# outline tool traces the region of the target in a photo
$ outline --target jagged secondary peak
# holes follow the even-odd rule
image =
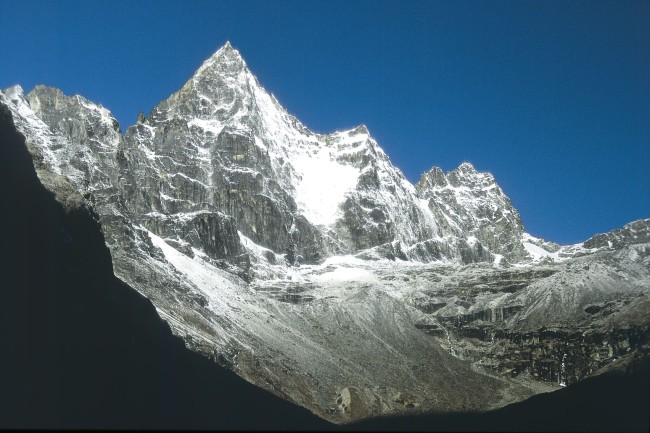
[[[8,99],[9,98],[13,103],[17,103],[22,99],[24,99],[24,91],[22,87],[17,84],[15,85],[7,88],[2,91]]]
[[[360,125],[350,129],[334,132],[324,136],[326,143],[337,146],[341,150],[357,147],[368,144],[371,140],[371,134],[365,125]]]
[[[477,171],[473,165],[473,164],[467,161],[465,161],[459,165],[458,170],[460,170],[466,172],[472,173]]]
[[[54,127],[69,138],[79,142],[83,142],[88,139],[93,139],[97,142],[107,142],[105,135],[110,135],[110,140],[115,146],[119,141],[120,125],[110,111],[101,105],[93,102],[79,95],[67,96],[60,89],[38,84],[25,97],[30,107],[38,117]],[[74,137],[83,134],[82,138]],[[96,137],[101,134],[101,138]]]
[[[370,134],[369,130],[365,124],[361,124],[351,130],[350,131],[351,134],[356,134],[354,135],[361,134],[365,134],[369,136]]]
[[[59,89],[38,84],[26,96],[18,85],[4,91],[19,116],[18,125],[36,137],[33,144],[33,150],[51,171],[58,175],[64,175],[83,193],[110,188],[117,182],[118,173],[115,167],[115,154],[123,139],[118,122],[107,109],[78,95],[67,96]]]
[[[462,186],[460,185],[472,186],[489,187],[497,184],[493,176],[490,172],[480,172],[469,162],[464,162],[458,167],[447,174],[447,180],[454,186]]]
[[[416,186],[417,190],[425,191],[432,188],[439,188],[448,186],[455,187],[465,186],[472,187],[489,187],[497,184],[492,174],[488,172],[480,172],[469,162],[464,162],[458,167],[445,173],[442,169],[434,166],[429,171],[422,174]]]
[[[650,242],[650,219],[641,219],[627,224],[621,228],[614,229],[609,232],[594,235],[583,243],[585,248],[610,248],[619,249],[626,245],[646,243]]]
[[[424,192],[432,188],[445,186],[447,184],[447,180],[445,174],[441,168],[434,166],[428,172],[422,173],[419,180],[415,186],[418,191]]]
[[[363,147],[372,153],[376,156],[381,155],[381,158],[386,160],[387,164],[389,159],[383,150],[376,141],[365,124],[361,124],[351,129],[335,132],[326,136],[325,135],[326,142],[334,142],[339,146],[339,151],[346,152],[350,152],[351,149],[355,148],[359,150]],[[400,172],[400,176],[402,177],[401,172],[396,166],[392,168]]]
[[[492,253],[502,255],[512,261],[518,261],[526,256],[519,239],[523,232],[523,225],[519,214],[509,199],[497,184],[492,174],[478,172],[470,162],[463,162],[459,167],[446,173],[436,166],[422,175],[416,186],[419,196],[427,200],[430,210],[441,223],[442,236],[450,235],[468,240],[468,244],[473,245],[476,239]],[[481,260],[486,258],[482,251],[476,258]]]

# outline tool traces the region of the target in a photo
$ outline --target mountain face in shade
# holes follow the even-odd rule
[[[116,277],[148,298],[186,346],[207,356],[249,381],[337,423],[391,413],[481,411],[501,407],[603,372],[624,361],[633,364],[647,356],[650,319],[650,220],[643,220],[577,245],[562,246],[528,235],[517,211],[490,173],[478,173],[469,162],[447,173],[434,166],[412,186],[363,126],[327,135],[312,133],[262,88],[237,51],[227,44],[206,61],[183,87],[122,133],[110,111],[79,96],[67,96],[57,89],[38,86],[26,95],[18,86],[2,91],[0,102],[23,135],[40,181],[66,208],[91,208],[97,215]]]
[[[0,221],[7,230],[3,234],[0,303],[0,342],[3,352],[0,358],[1,404],[0,429],[256,429],[328,429],[330,425],[307,411],[248,383],[202,356],[185,348],[181,339],[172,335],[170,328],[157,314],[151,303],[113,275],[110,256],[96,216],[87,207],[63,206],[39,182],[23,136],[15,128],[10,110],[3,106],[0,110],[0,169],[3,175],[0,191],[6,211],[0,214]]]

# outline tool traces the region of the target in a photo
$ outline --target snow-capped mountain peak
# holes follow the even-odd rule
[[[443,236],[452,236],[463,240],[469,235],[478,240],[480,244],[470,243],[473,249],[480,245],[480,251],[476,251],[480,262],[491,256],[484,254],[488,251],[505,257],[510,261],[518,261],[525,257],[526,253],[521,243],[523,227],[519,214],[513,206],[509,199],[497,184],[492,174],[478,172],[470,162],[463,162],[459,167],[446,173],[436,167],[422,175],[416,186],[420,196],[428,201],[429,207],[440,223]]]
[[[328,134],[314,134],[281,106],[259,83],[237,51],[228,43],[207,60],[181,88],[121,135],[119,125],[106,109],[79,96],[67,96],[58,90],[39,85],[26,96],[18,85],[0,93],[0,108],[24,137],[41,182],[64,204],[72,197],[94,209],[111,255],[116,276],[152,300],[159,314],[190,347],[224,364],[249,380],[335,421],[410,410],[461,411],[495,408],[543,390],[538,379],[563,384],[583,377],[647,341],[647,317],[649,220],[641,221],[565,249],[524,233],[520,215],[490,173],[480,173],[469,162],[447,172],[434,166],[412,186],[364,126]]]
[[[200,76],[207,73],[215,73],[220,74],[237,72],[247,68],[246,63],[239,52],[231,46],[229,41],[218,50],[214,54],[204,61],[200,68],[195,73],[194,77]]]
[[[527,255],[520,243],[522,229],[518,214],[489,173],[480,173],[468,162],[446,174],[434,167],[414,187],[391,161],[364,124],[352,129],[326,134],[313,133],[284,109],[276,99],[260,85],[237,50],[227,43],[203,63],[192,77],[176,92],[156,106],[148,116],[129,128],[123,140],[104,130],[97,137],[108,137],[122,159],[125,206],[137,209],[147,229],[157,234],[176,232],[177,242],[184,242],[174,219],[186,221],[185,215],[201,212],[216,213],[228,233],[238,232],[251,242],[276,254],[309,262],[337,254],[360,254],[364,257],[384,257],[423,260],[491,261],[496,253],[516,262]],[[114,119],[105,109],[78,97],[65,97],[58,91],[36,90],[29,103],[36,114],[57,129],[68,135],[65,117],[71,112],[97,113],[110,125]],[[233,245],[218,252],[211,247],[207,249],[214,259],[247,249],[236,236],[228,242]],[[76,132],[73,141],[81,144],[91,139]],[[90,160],[83,167],[102,166]],[[192,247],[202,249],[206,246],[198,241]],[[101,183],[104,189],[110,182],[105,179]]]

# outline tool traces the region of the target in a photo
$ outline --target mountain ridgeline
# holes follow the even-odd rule
[[[616,368],[630,368],[648,357],[650,316],[650,220],[641,220],[576,245],[561,246],[526,234],[519,214],[490,173],[480,173],[468,162],[446,173],[434,166],[413,186],[392,163],[365,126],[329,134],[312,133],[257,82],[239,53],[228,43],[206,60],[184,86],[123,132],[109,110],[82,97],[64,95],[60,90],[39,85],[25,95],[18,85],[0,92],[0,102],[23,137],[40,181],[66,209],[91,209],[98,219],[116,277],[148,298],[185,344],[249,381],[336,423],[374,416],[399,413],[484,411],[499,408]]]
[[[55,161],[64,173],[70,169],[79,170],[82,193],[109,194],[122,214],[155,233],[191,248],[200,249],[213,259],[245,260],[246,248],[238,233],[270,251],[272,260],[315,264],[332,255],[352,254],[423,261],[446,259],[467,262],[492,261],[497,253],[514,263],[527,257],[520,241],[523,229],[519,215],[490,174],[476,172],[468,162],[446,175],[436,167],[424,175],[414,188],[391,162],[364,126],[327,135],[314,134],[281,107],[275,98],[262,89],[237,51],[228,44],[211,57],[180,90],[154,108],[151,114],[121,134],[117,122],[106,110],[78,96],[67,97],[57,89],[38,86],[23,100],[44,123],[50,125],[78,148],[68,150],[70,158]]]
[[[157,314],[151,303],[113,275],[110,254],[105,244],[96,215],[88,207],[64,206],[39,181],[23,136],[16,130],[8,107],[0,107],[0,167],[4,176],[0,188],[8,212],[1,212],[0,221],[8,229],[3,236],[2,261],[4,265],[0,295],[0,344],[4,350],[0,362],[0,379],[4,387],[0,400],[0,428],[5,429],[279,429],[327,429],[331,425],[300,408],[242,380],[204,357],[185,348],[182,340],[172,335],[170,328]],[[257,416],[251,417],[251,408],[255,408]]]

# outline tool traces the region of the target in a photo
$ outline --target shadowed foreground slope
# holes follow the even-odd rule
[[[65,210],[40,184],[22,136],[16,132],[10,114],[0,110],[0,196],[3,200],[2,221],[2,267],[0,290],[0,428],[82,428],[327,429],[330,425],[307,411],[250,384],[204,357],[185,348],[181,339],[175,337],[148,300],[114,277],[110,257],[98,224],[86,210]]]
[[[555,392],[537,395],[523,402],[518,403],[487,413],[447,414],[381,418],[367,420],[347,426],[356,431],[542,431],[623,432],[647,432],[650,427],[650,364],[645,360],[643,363],[628,367],[626,372],[609,372],[580,382]]]
[[[3,199],[2,226],[3,234],[0,283],[0,384],[0,427],[63,428],[282,429],[331,429],[336,428],[306,411],[251,385],[198,354],[185,349],[182,341],[172,335],[167,324],[159,318],[150,302],[113,276],[111,262],[98,225],[85,210],[66,211],[39,182],[21,136],[15,131],[9,114],[0,110],[0,195]],[[341,427],[352,430],[467,430],[492,431],[517,430],[648,431],[648,368],[646,363],[628,375],[608,374],[581,382],[555,393],[539,395],[523,402],[487,414],[454,414],[376,419]]]

